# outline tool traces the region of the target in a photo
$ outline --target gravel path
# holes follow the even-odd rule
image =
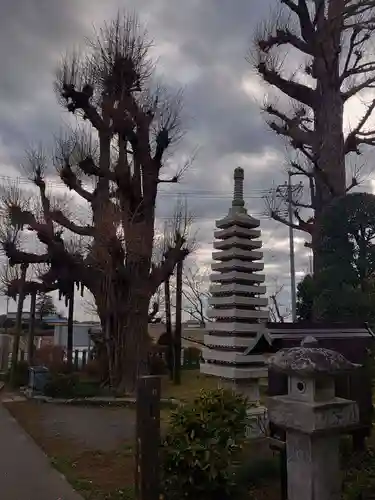
[[[57,436],[78,440],[86,447],[96,450],[109,451],[114,450],[121,446],[125,441],[134,440],[135,432],[135,410],[127,408],[109,408],[87,407],[64,405],[42,404],[42,423],[45,430],[46,434],[52,437]]]

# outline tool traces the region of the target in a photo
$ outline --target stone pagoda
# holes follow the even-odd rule
[[[203,360],[200,368],[202,373],[219,377],[223,386],[228,386],[246,395],[250,401],[259,404],[259,379],[267,377],[267,370],[264,353],[269,349],[271,341],[266,329],[266,322],[268,318],[267,301],[265,297],[266,289],[264,285],[265,275],[257,273],[265,268],[262,261],[260,221],[250,216],[246,211],[243,195],[244,170],[237,167],[234,172],[234,193],[232,205],[227,216],[216,222],[214,249],[212,269],[210,291],[212,296],[209,300],[210,308],[208,314],[211,320],[207,326],[207,333],[204,339],[205,346],[202,353]]]

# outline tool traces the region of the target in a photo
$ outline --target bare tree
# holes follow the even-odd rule
[[[170,276],[164,283],[164,299],[166,326],[166,332],[159,339],[159,343],[167,346],[167,360],[171,376],[176,384],[180,383],[181,353],[182,313],[182,273],[184,260],[188,255],[196,249],[196,235],[192,230],[192,226],[194,219],[193,215],[189,211],[186,200],[179,199],[176,205],[173,217],[164,225],[163,242],[163,258],[167,258],[171,248],[176,245],[179,241],[183,241],[183,246],[185,250],[185,257],[178,262],[176,268],[175,302],[176,310],[174,331],[172,331],[172,319],[171,310],[172,304]]]
[[[274,286],[274,290],[269,296],[269,312],[271,321],[276,322],[284,323],[286,318],[290,315],[290,311],[285,309],[280,301],[280,295],[284,289],[284,285],[279,285],[275,280]]]
[[[208,322],[207,312],[208,300],[210,296],[208,289],[208,272],[205,270],[200,268],[195,264],[189,266],[185,266],[183,277],[183,288],[182,292],[183,298],[183,308],[185,312],[189,313],[192,318],[199,322],[202,327],[205,327],[207,320]]]
[[[295,153],[290,166],[294,173],[303,175],[307,180],[309,191],[309,201],[294,200],[296,222],[292,226],[311,235],[315,271],[319,269],[318,249],[319,245],[318,219],[332,198],[343,195],[358,183],[356,175],[347,182],[346,164],[350,155],[361,155],[366,147],[375,145],[375,129],[370,125],[375,104],[372,91],[375,86],[375,60],[372,48],[375,19],[375,0],[279,0],[281,9],[274,18],[260,26],[255,41],[255,66],[262,79],[290,100],[289,111],[270,101],[264,106],[270,128],[277,134],[284,137]],[[361,98],[366,105],[363,115],[345,137],[343,125],[344,108],[353,97]],[[289,223],[271,205],[271,214],[274,219],[285,224]],[[307,208],[314,213],[307,218],[302,217]],[[282,52],[284,48],[291,50],[289,56]]]
[[[153,64],[148,55],[150,44],[145,33],[134,16],[119,16],[102,28],[88,44],[88,50],[81,56],[74,54],[65,58],[57,75],[56,90],[62,104],[71,112],[86,121],[91,129],[89,133],[73,135],[60,142],[55,159],[59,174],[65,185],[80,197],[90,215],[84,224],[54,208],[46,188],[44,158],[31,158],[34,184],[39,188],[41,214],[25,209],[13,200],[5,206],[14,226],[31,229],[46,249],[38,255],[22,251],[16,241],[4,237],[3,245],[10,262],[39,262],[48,264],[49,268],[42,281],[69,294],[71,279],[91,292],[94,297],[105,336],[112,384],[119,389],[130,392],[134,391],[138,375],[147,371],[147,324],[150,299],[160,285],[173,271],[177,262],[186,256],[185,238],[175,238],[160,265],[152,265],[156,198],[160,182],[178,182],[179,173],[168,179],[161,176],[167,152],[181,137],[181,95],[169,96],[160,86],[153,90]],[[85,242],[87,251],[72,251],[67,244],[67,234],[73,234]]]

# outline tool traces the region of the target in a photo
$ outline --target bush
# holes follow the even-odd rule
[[[34,366],[46,366],[50,372],[57,373],[67,373],[67,364],[68,363],[64,362],[65,352],[64,348],[60,346],[49,345],[45,345],[35,351],[34,358]]]
[[[27,362],[28,361],[18,361],[15,368],[15,374],[13,382],[14,387],[16,387],[27,386],[29,381],[29,366]],[[11,368],[7,373],[6,379],[10,381]]]
[[[44,394],[49,397],[62,398],[71,398],[75,396],[76,388],[78,384],[78,378],[76,374],[61,374],[52,374],[51,378],[47,383],[44,388]]]
[[[191,403],[182,406],[171,415],[169,430],[161,451],[162,467],[162,485],[165,498],[169,500],[191,499],[220,500],[230,498],[237,490],[235,479],[235,460],[245,441],[245,433],[247,421],[247,402],[243,397],[223,389],[207,391],[201,391],[200,396]]]
[[[73,390],[73,396],[75,397],[82,398],[86,398],[98,396],[100,392],[100,386],[99,384],[89,380],[85,381],[80,380],[74,387]]]
[[[98,360],[89,360],[86,364],[84,368],[84,373],[90,378],[100,380],[101,376],[101,366]]]

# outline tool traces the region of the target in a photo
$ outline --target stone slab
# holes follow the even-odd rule
[[[336,398],[328,402],[316,402],[294,401],[289,396],[274,396],[267,399],[267,404],[270,421],[283,428],[310,434],[326,432],[330,433],[341,432],[342,430],[355,424],[359,421],[359,412],[356,402],[340,398]]]

